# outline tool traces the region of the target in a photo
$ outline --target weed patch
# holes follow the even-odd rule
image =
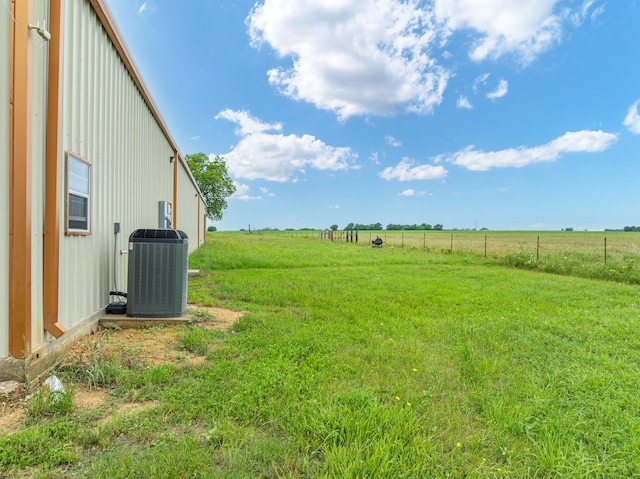
[[[50,417],[63,416],[69,414],[73,408],[74,388],[68,388],[64,391],[50,391],[46,388],[41,388],[30,397],[27,402],[27,406],[26,410],[27,416],[31,421],[35,421],[45,417]]]
[[[201,356],[205,356],[209,350],[210,336],[212,335],[207,331],[201,328],[190,326],[183,331],[181,340],[180,341],[180,346],[185,350]]]

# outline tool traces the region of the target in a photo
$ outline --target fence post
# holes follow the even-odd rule
[[[356,237],[355,235],[356,239],[356,243],[358,243],[358,230],[356,230]]]
[[[426,250],[426,233],[423,233],[423,249]]]
[[[484,253],[485,259],[487,256],[487,234],[485,234],[484,243]]]
[[[536,262],[540,261],[539,260],[540,241],[540,237],[538,234],[537,236],[536,253]]]
[[[405,247],[404,246],[404,233],[402,233],[401,236],[401,248]]]
[[[454,236],[452,232],[451,236],[450,251],[451,252],[453,252],[453,238]]]
[[[604,242],[604,263],[606,266],[607,262],[607,239],[605,235]]]

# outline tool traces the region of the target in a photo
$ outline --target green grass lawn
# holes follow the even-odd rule
[[[640,302],[638,286],[509,268],[476,255],[428,252],[407,248],[368,248],[309,239],[241,234],[211,234],[206,245],[190,257],[190,266],[203,274],[190,282],[189,299],[195,303],[247,312],[228,333],[184,328],[182,343],[208,356],[204,363],[187,368],[170,365],[142,369],[127,365],[109,369],[113,397],[157,402],[157,407],[103,423],[69,409],[33,413],[22,430],[0,437],[0,470],[42,477],[398,478],[463,477],[632,477],[640,475]]]

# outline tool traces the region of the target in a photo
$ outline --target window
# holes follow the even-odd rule
[[[71,153],[67,153],[67,176],[66,180],[67,190],[67,234],[90,234],[91,226],[91,164],[85,160]]]

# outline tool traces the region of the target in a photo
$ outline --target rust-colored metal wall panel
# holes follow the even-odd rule
[[[49,25],[51,36],[49,44],[49,59],[47,81],[48,100],[47,111],[45,183],[44,246],[43,269],[44,273],[43,300],[44,329],[55,337],[59,337],[67,329],[59,323],[58,312],[59,271],[60,249],[61,210],[62,168],[63,162],[61,142],[61,122],[62,64],[62,8],[63,0],[51,2]]]
[[[31,90],[30,65],[32,59],[28,31],[30,2],[12,2],[14,23],[11,24],[10,99],[10,197],[9,254],[9,349],[12,356],[18,358],[26,357],[31,347],[31,183]]]
[[[9,313],[8,305],[9,265],[9,238],[7,233],[9,229],[9,210],[10,146],[9,124],[10,98],[10,69],[12,43],[11,38],[11,29],[12,19],[7,9],[1,7],[0,12],[0,230],[4,232],[0,237],[0,359],[9,357],[9,323],[8,319]]]

